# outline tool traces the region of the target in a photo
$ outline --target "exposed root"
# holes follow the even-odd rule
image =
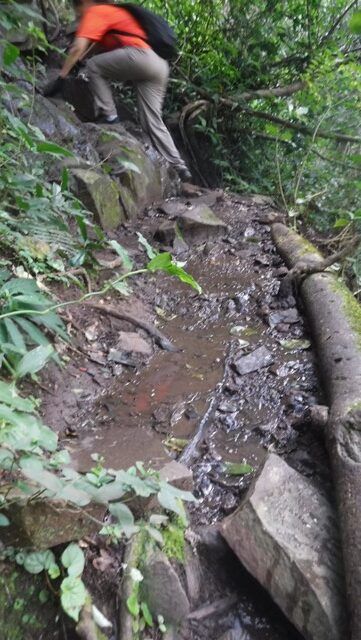
[[[292,269],[290,270],[281,283],[279,293],[279,297],[286,297],[290,294],[293,287],[293,283],[300,284],[304,279],[306,277],[313,274],[320,273],[324,271],[336,263],[341,262],[354,253],[361,243],[361,235],[356,235],[340,250],[328,256],[322,260],[312,259],[311,255],[308,259],[307,255],[296,263]]]
[[[146,331],[154,340],[159,347],[166,351],[175,352],[180,350],[162,333],[153,325],[144,320],[142,320],[125,311],[119,310],[111,306],[97,303],[88,302],[86,305],[99,311],[104,314],[109,315],[118,319],[126,321]]]

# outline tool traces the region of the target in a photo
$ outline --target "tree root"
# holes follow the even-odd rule
[[[142,320],[125,311],[119,310],[111,306],[97,303],[87,302],[86,305],[99,311],[104,314],[109,315],[118,319],[126,321],[134,325],[139,327],[148,333],[154,340],[157,345],[164,350],[171,352],[178,352],[179,350],[168,338],[153,325],[144,320]]]
[[[298,288],[305,278],[310,275],[323,272],[335,264],[343,261],[357,250],[361,242],[361,235],[358,234],[353,237],[339,250],[324,258],[316,254],[306,254],[299,259],[289,271],[285,277],[281,282],[279,293],[279,297],[283,298],[289,296],[295,283]],[[274,229],[272,233],[277,233]]]

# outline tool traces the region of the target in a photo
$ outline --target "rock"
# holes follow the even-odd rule
[[[127,366],[131,367],[136,368],[139,363],[130,353],[125,352],[114,349],[110,349],[108,356],[108,361],[121,365]]]
[[[87,513],[101,521],[105,512],[105,507],[100,505],[90,505],[79,511],[62,501],[50,500],[39,500],[27,501],[19,499],[11,504],[5,512],[10,521],[10,526],[0,528],[0,538],[2,542],[17,548],[24,547],[36,548],[40,550],[56,546],[91,535],[101,528],[88,517]]]
[[[211,209],[207,205],[201,204],[189,209],[177,218],[177,224],[184,239],[187,243],[191,241],[202,242],[212,238],[216,237],[225,232],[227,227],[225,223],[217,217]]]
[[[119,131],[100,131],[95,146],[101,158],[109,169],[112,176],[117,178],[120,185],[120,198],[124,212],[127,218],[136,217],[140,211],[163,198],[169,187],[167,183],[167,172],[163,172],[162,165],[160,161],[147,155],[142,144],[123,129]]]
[[[243,355],[235,360],[232,364],[233,367],[239,375],[244,375],[258,370],[273,364],[274,360],[273,356],[266,347],[262,346],[257,349],[251,353],[247,355]]]
[[[179,199],[171,199],[160,204],[158,208],[162,213],[164,213],[171,218],[175,218],[180,215],[181,215],[187,211],[187,204],[183,201]]]
[[[233,402],[225,400],[218,405],[217,410],[218,411],[222,413],[235,413],[237,412],[239,408],[237,404]]]
[[[124,212],[119,201],[119,189],[117,185],[109,176],[94,169],[86,169],[74,168],[69,171],[72,179],[72,190],[87,208],[95,214],[98,223],[106,230],[116,229],[124,219]]]
[[[197,603],[202,593],[202,569],[200,560],[197,553],[194,550],[191,545],[187,543],[185,546],[185,556],[184,567],[186,582],[187,594],[193,609]]]
[[[193,474],[191,470],[181,463],[177,462],[176,460],[172,460],[172,461],[168,463],[161,469],[159,473],[161,480],[166,481],[178,488],[182,490],[189,491],[193,491]]]
[[[271,453],[267,459],[260,475],[251,488],[240,508],[222,523],[221,533],[247,570],[259,581],[306,640],[339,640],[348,637],[345,617],[344,582],[336,514],[325,497],[307,480],[276,455]]]
[[[229,554],[229,548],[221,534],[221,529],[219,524],[201,526],[197,531],[198,539],[198,547],[203,549],[215,560],[221,560]]]
[[[314,426],[322,428],[326,426],[328,422],[329,418],[329,407],[322,405],[314,405],[308,408],[307,414],[311,421]]]
[[[300,317],[298,312],[296,308],[292,308],[269,314],[268,321],[270,327],[272,328],[282,323],[286,324],[294,324],[300,322]]]
[[[151,612],[154,617],[161,615],[163,616],[166,624],[180,625],[190,612],[190,607],[188,599],[177,574],[169,561],[163,553],[156,549],[150,553],[147,558],[142,572],[145,580],[141,583],[142,596],[144,600],[148,605]]]
[[[149,343],[136,332],[130,332],[120,331],[118,335],[117,349],[127,352],[132,352],[146,356],[150,356],[153,352],[152,347]]]
[[[71,77],[66,79],[63,90],[63,97],[66,102],[73,106],[78,117],[85,122],[91,122],[95,120],[96,116],[96,110],[93,95],[90,88],[89,82],[82,78],[76,77],[77,78]]]

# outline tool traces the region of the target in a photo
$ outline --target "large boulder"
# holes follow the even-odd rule
[[[348,636],[346,625],[346,607],[344,597],[344,581],[337,521],[335,511],[326,498],[310,482],[289,466],[278,455],[270,454],[267,459],[261,472],[238,510],[222,523],[221,533],[242,563],[267,591],[306,640],[342,640]]]
[[[116,182],[107,175],[95,169],[77,168],[70,169],[72,190],[86,208],[94,213],[97,221],[106,230],[111,230],[117,228],[124,219],[124,210],[121,204],[119,187]]]
[[[116,177],[120,187],[120,197],[127,219],[137,216],[139,212],[154,202],[162,199],[164,192],[163,175],[164,171],[160,162],[156,162],[147,155],[139,142],[128,133],[104,130],[99,135],[96,147],[103,164],[111,176]]]

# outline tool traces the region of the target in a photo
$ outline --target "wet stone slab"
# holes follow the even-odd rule
[[[221,532],[241,562],[269,593],[306,640],[340,640],[348,637],[345,618],[344,585],[338,529],[335,511],[326,498],[307,480],[275,454],[269,454],[260,475],[251,488],[239,509],[222,523]]]
[[[251,353],[247,355],[242,355],[234,360],[233,367],[239,375],[245,375],[256,371],[265,367],[269,366],[274,363],[274,359],[270,351],[266,347],[262,346],[257,349]]]

